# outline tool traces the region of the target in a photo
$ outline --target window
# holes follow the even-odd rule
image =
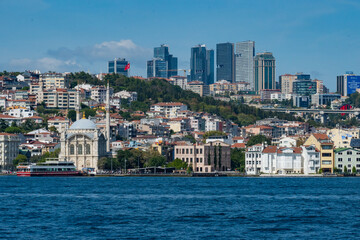
[[[352,151],[347,151],[347,155],[352,155]]]
[[[180,153],[179,152],[179,149],[176,149],[176,154]]]
[[[186,149],[186,154],[189,154],[189,149]]]
[[[70,154],[73,155],[74,153],[74,146],[72,143],[70,146]]]
[[[356,161],[359,162],[360,162],[360,158],[356,158]]]
[[[184,151],[186,150],[182,149],[182,154],[186,153]]]
[[[353,166],[350,164],[348,164],[348,168],[350,168]],[[349,169],[349,170],[350,170],[351,169]]]
[[[342,162],[342,158],[338,158],[338,162]]]
[[[360,152],[355,153],[358,155],[360,155]]]
[[[351,162],[351,158],[348,158],[348,162]]]
[[[199,154],[199,149],[196,149],[196,154]]]
[[[342,155],[342,152],[339,152],[338,155]]]
[[[85,152],[86,154],[90,154],[91,152],[90,148],[90,144],[86,144],[85,147]]]
[[[332,163],[332,161],[322,161],[322,164],[325,165],[331,165]]]
[[[190,149],[190,154],[194,153],[193,152],[193,149]]]
[[[82,154],[83,150],[82,152],[82,145],[80,144],[79,143],[77,153],[80,154]]]
[[[356,167],[359,168],[360,168],[360,164],[357,164]]]
[[[332,145],[322,145],[322,147],[321,145],[322,149],[332,149]]]
[[[202,163],[202,158],[200,158],[200,163]]]
[[[330,153],[322,153],[322,157],[331,157],[333,155]]]
[[[338,164],[338,168],[342,168],[342,164]]]

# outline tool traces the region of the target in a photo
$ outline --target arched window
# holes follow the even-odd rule
[[[80,143],[78,146],[78,151],[77,152],[78,154],[82,154],[83,152],[82,146]]]
[[[73,155],[74,153],[74,146],[72,143],[70,146],[70,154]]]
[[[85,154],[90,154],[91,152],[90,148],[90,144],[86,144],[85,147]]]

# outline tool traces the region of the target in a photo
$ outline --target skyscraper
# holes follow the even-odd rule
[[[108,62],[108,73],[114,73],[121,74],[127,77],[129,76],[129,68],[126,69],[126,66],[130,63],[124,59],[126,58],[115,58],[115,59]]]
[[[169,78],[177,75],[178,63],[177,57],[173,57],[173,55],[169,54],[169,49],[167,45],[162,44],[160,47],[155,47],[154,50],[154,56],[153,60],[148,61],[147,64],[147,73],[148,73],[147,77],[154,77]]]
[[[338,76],[337,77],[337,92],[341,94],[343,96],[348,96],[353,93],[357,91],[356,90],[360,88],[360,77],[359,75],[355,75],[353,72],[349,71],[345,74]]]
[[[275,59],[271,52],[266,52],[264,53],[259,53],[255,56],[254,63],[254,72],[255,76],[254,80],[255,86],[255,90],[258,94],[262,89],[275,89],[276,87],[275,72]]]
[[[254,68],[255,46],[255,42],[253,41],[243,41],[245,42],[240,42],[236,43],[235,56],[235,66],[236,82],[243,82],[241,81],[247,82],[250,84],[250,88],[254,90]]]
[[[214,50],[206,50],[206,46],[204,45],[198,45],[192,48],[191,49],[191,56],[190,63],[191,73],[190,78],[191,76],[191,81],[200,81],[207,85],[214,83]]]
[[[216,45],[216,65],[217,81],[224,80],[226,80],[230,82],[234,82],[235,80],[235,69],[234,48],[234,44],[232,43],[220,43]]]
[[[168,78],[168,64],[165,60],[158,58],[151,60],[147,61],[147,77],[150,78],[156,77],[159,78]]]

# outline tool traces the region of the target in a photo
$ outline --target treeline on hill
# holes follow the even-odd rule
[[[191,111],[199,112],[200,111],[218,115],[226,119],[229,119],[241,126],[245,126],[253,123],[257,120],[275,116],[281,119],[290,120],[302,120],[294,117],[292,114],[282,113],[277,113],[269,111],[264,111],[260,109],[236,102],[227,102],[216,100],[212,97],[201,97],[197,94],[188,90],[184,90],[177,86],[172,85],[165,80],[159,79],[155,79],[151,81],[125,77],[125,76],[116,74],[106,75],[104,80],[101,81],[87,73],[80,72],[70,74],[70,83],[71,87],[76,86],[77,82],[83,83],[87,83],[95,85],[102,85],[108,81],[115,92],[123,90],[138,92],[138,100],[131,103],[130,110],[137,111],[145,111],[149,110],[150,105],[159,102],[181,102],[187,105]]]

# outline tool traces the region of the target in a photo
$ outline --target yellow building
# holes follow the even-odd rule
[[[333,150],[334,144],[331,140],[326,134],[322,134],[316,133],[317,134],[312,134],[306,141],[304,144],[306,146],[311,145],[315,145],[315,146],[320,152],[320,166],[323,172],[333,172],[334,160],[334,155]]]

